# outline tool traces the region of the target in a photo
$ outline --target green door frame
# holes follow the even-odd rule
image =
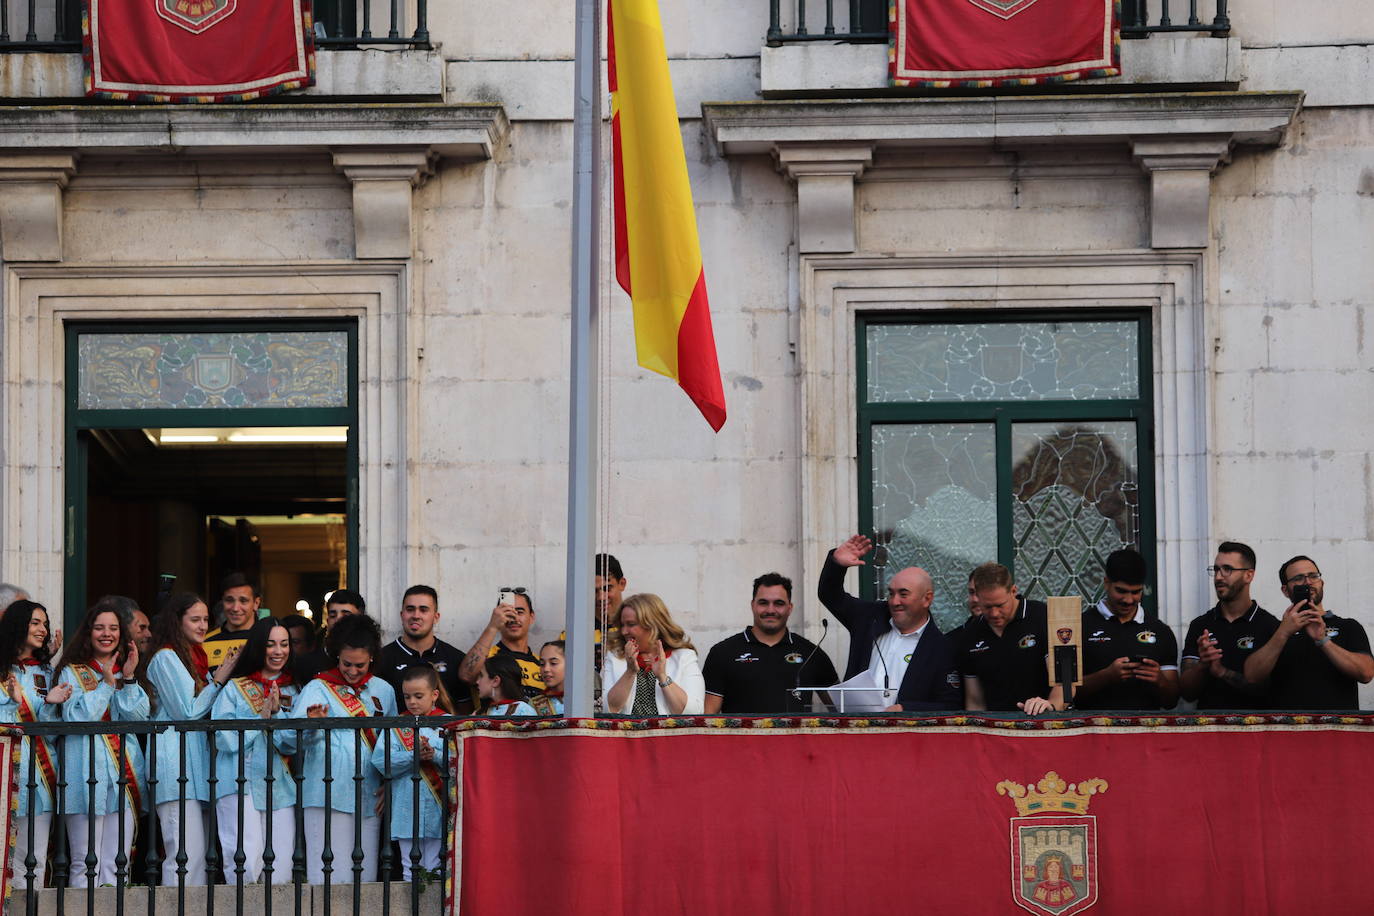
[[[995,425],[998,561],[1016,573],[1012,513],[1012,471],[1011,448],[1013,423],[1026,421],[1125,420],[1134,422],[1138,431],[1137,456],[1140,520],[1140,549],[1150,569],[1145,598],[1142,603],[1150,620],[1157,617],[1156,579],[1156,516],[1154,474],[1152,316],[1148,310],[1081,309],[1052,311],[1010,309],[987,312],[959,311],[883,313],[859,315],[856,332],[857,362],[859,530],[874,531],[872,427],[889,423],[974,423]],[[1057,321],[1135,321],[1138,327],[1139,397],[1135,399],[868,403],[867,397],[867,327],[878,324],[918,324],[1051,322]],[[860,576],[862,596],[874,598],[878,589],[870,577]]]
[[[65,365],[64,527],[64,624],[72,633],[85,612],[89,430],[106,429],[248,427],[347,426],[346,454],[347,572],[350,587],[357,584],[359,547],[358,332],[357,320],[248,320],[238,321],[189,321],[67,322],[64,327]],[[348,333],[348,406],[327,408],[276,408],[78,409],[79,358],[77,340],[79,334],[118,333],[238,332],[255,330],[344,331]]]

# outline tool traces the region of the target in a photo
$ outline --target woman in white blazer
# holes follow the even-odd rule
[[[639,716],[674,715],[701,715],[704,711],[705,685],[697,653],[684,631],[673,619],[663,600],[656,595],[645,593],[628,597],[622,602],[619,630],[611,630],[608,654],[602,671],[603,691],[609,712]]]

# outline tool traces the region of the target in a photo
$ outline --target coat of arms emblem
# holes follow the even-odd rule
[[[1011,819],[1011,885],[1013,901],[1023,909],[1046,916],[1069,916],[1090,908],[1098,900],[1097,847],[1096,817],[1087,815],[1092,796],[1106,792],[1109,784],[1099,777],[1070,785],[1053,770],[1029,787],[1010,781],[999,782],[996,787],[999,794],[1011,797],[1020,816]]]
[[[160,17],[194,34],[203,32],[230,15],[236,8],[237,0],[153,0],[157,12]]]
[[[1003,19],[1009,19],[1033,5],[1037,0],[968,0],[974,5]]]

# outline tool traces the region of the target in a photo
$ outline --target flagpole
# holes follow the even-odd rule
[[[594,583],[593,561],[596,541],[596,463],[598,327],[601,177],[600,116],[602,90],[600,70],[601,24],[601,0],[576,0],[572,238],[572,285],[569,438],[568,541],[565,605],[566,623],[565,716],[585,719],[593,715],[594,641],[591,605]]]

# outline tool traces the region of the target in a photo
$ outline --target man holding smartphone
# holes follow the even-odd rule
[[[1245,661],[1261,647],[1278,623],[1277,618],[1259,606],[1250,594],[1257,563],[1254,550],[1244,543],[1227,541],[1219,545],[1213,566],[1208,568],[1218,600],[1214,608],[1192,620],[1183,644],[1181,692],[1185,699],[1196,700],[1198,710],[1237,710],[1270,708],[1267,682],[1251,683],[1244,675]]]
[[[523,693],[527,699],[541,694],[544,687],[539,658],[530,651],[529,636],[535,617],[529,592],[523,587],[506,587],[500,589],[498,601],[483,632],[464,656],[459,669],[459,679],[472,687],[472,699],[475,706],[480,704],[475,685],[485,659],[499,653],[513,656],[521,671]]]
[[[1074,695],[1075,706],[1082,709],[1123,710],[1169,709],[1175,705],[1179,693],[1177,640],[1169,627],[1158,620],[1148,621],[1141,606],[1147,575],[1146,561],[1135,549],[1121,549],[1110,554],[1104,566],[1104,599],[1082,614],[1082,651],[1083,681]]]
[[[1323,608],[1324,584],[1319,570],[1313,559],[1299,554],[1280,567],[1281,589],[1292,603],[1272,629],[1262,647],[1253,653],[1244,666],[1245,677],[1253,682],[1269,678],[1275,708],[1287,710],[1358,710],[1358,685],[1374,681],[1374,661],[1365,629],[1354,619],[1339,617]]]

